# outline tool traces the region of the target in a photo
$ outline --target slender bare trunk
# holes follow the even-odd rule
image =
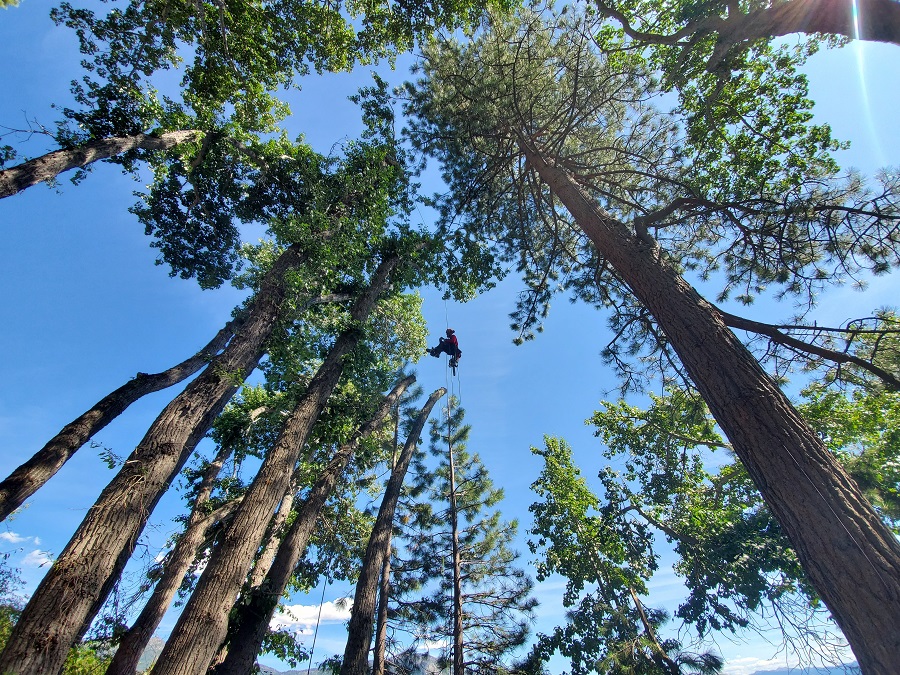
[[[360,576],[357,583],[348,631],[348,636],[341,668],[340,675],[368,675],[368,656],[371,642],[378,582],[384,559],[390,552],[386,547],[393,524],[394,512],[413,453],[425,423],[435,403],[446,394],[446,389],[440,388],[431,395],[416,420],[391,474],[367,547]]]
[[[71,646],[83,633],[103,603],[130,556],[140,533],[158,501],[237,388],[237,384],[253,370],[263,353],[263,346],[277,319],[285,293],[284,276],[287,270],[300,264],[304,258],[299,246],[293,245],[285,251],[266,276],[241,329],[225,350],[162,411],[117,475],[105,489],[57,560],[38,587],[22,614],[0,658],[0,671],[26,675],[42,675],[59,672]]]
[[[384,557],[378,588],[378,600],[373,651],[373,660],[372,675],[385,675],[386,669],[387,623],[390,592],[391,558],[391,537],[389,533],[387,545],[388,554]]]
[[[390,596],[391,559],[392,543],[391,545],[392,532],[388,532],[387,553],[383,562],[378,593],[378,602],[374,643],[373,650],[373,662],[372,675],[385,675],[386,669],[387,625]],[[399,432],[399,407],[395,408],[393,449],[391,463],[391,470],[396,465],[397,459]]]
[[[282,530],[293,507],[297,486],[292,482],[287,492],[279,505],[270,525],[268,538],[262,552],[254,565],[249,578],[249,587],[251,591],[262,585],[266,578],[275,559],[284,535]]]
[[[251,670],[262,645],[279,600],[287,586],[297,564],[305,550],[317,520],[338,479],[347,466],[361,439],[374,432],[405,391],[415,380],[414,375],[401,380],[384,399],[373,417],[355,432],[353,438],[339,449],[315,483],[301,506],[293,523],[282,541],[265,581],[252,591],[248,602],[242,606],[229,631],[231,635],[227,656],[213,671],[217,675],[243,675]]]
[[[353,327],[339,336],[296,407],[288,419],[278,439],[261,466],[220,546],[214,550],[210,561],[177,623],[154,669],[155,675],[196,674],[205,673],[219,646],[226,636],[229,613],[245,579],[277,503],[284,495],[300,453],[314,424],[342,373],[344,358],[358,343],[363,335],[357,325],[364,321],[389,283],[391,272],[400,260],[395,254],[382,261],[372,278],[369,287],[356,302],[350,312]]]
[[[145,134],[140,134],[124,137],[110,137],[90,142],[78,147],[54,151],[5,170],[0,171],[0,198],[8,197],[39,183],[53,179],[63,172],[90,164],[135,149],[166,150],[199,137],[203,132],[195,130],[185,130],[164,133],[157,136]]]
[[[452,444],[451,410],[448,404],[448,454],[449,476],[449,492],[451,531],[451,548],[453,563],[453,675],[464,675],[463,628],[462,589],[462,568],[459,538],[458,513],[456,494],[455,460]]]
[[[229,321],[203,349],[181,363],[165,371],[154,374],[139,373],[136,377],[112,392],[98,402],[94,406],[67,425],[31,458],[16,469],[0,484],[0,521],[4,520],[27,499],[41,487],[94,435],[101,430],[136,401],[145,395],[170,387],[186,379],[208,364],[211,358],[224,348],[235,332],[236,321]]]
[[[558,167],[522,137],[518,141],[527,158],[599,250],[658,321],[707,404],[794,547],[806,573],[846,636],[864,672],[875,675],[896,673],[896,657],[900,650],[900,546],[856,485],[751,354],[722,321],[721,315],[666,263],[660,247],[639,237],[599,208],[563,168]]]

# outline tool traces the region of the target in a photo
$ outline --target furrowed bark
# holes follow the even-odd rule
[[[387,545],[388,554],[384,557],[378,587],[378,599],[375,636],[374,641],[372,675],[385,675],[386,668],[387,622],[390,593],[391,559],[391,538],[389,534]]]
[[[456,490],[455,462],[452,444],[452,430],[450,426],[451,412],[448,406],[448,451],[449,483],[450,491],[449,495],[451,523],[451,544],[453,564],[453,675],[464,675],[463,630],[462,584],[462,566],[459,535]]]
[[[210,561],[177,623],[154,669],[154,675],[197,674],[205,673],[219,646],[226,636],[229,613],[246,577],[277,503],[284,495],[300,453],[314,424],[342,373],[343,357],[355,347],[361,338],[361,331],[354,327],[339,336],[296,407],[288,419],[281,434],[261,466],[220,546],[214,550]],[[400,260],[396,255],[384,259],[373,276],[368,289],[356,302],[350,312],[354,325],[364,321],[389,283],[391,272]]]
[[[156,504],[242,381],[256,367],[277,318],[285,295],[284,276],[287,270],[301,263],[305,257],[295,244],[284,252],[266,276],[241,329],[225,350],[162,411],[117,475],[104,490],[37,589],[20,617],[0,658],[0,672],[21,675],[42,675],[59,672],[71,647],[80,637],[100,608],[128,560],[140,534]]]
[[[339,675],[367,675],[369,649],[371,644],[377,587],[384,559],[389,553],[388,546],[396,506],[409,464],[425,423],[437,401],[446,394],[446,389],[440,388],[431,394],[416,420],[391,474],[367,548],[356,589],[348,631],[348,638]]]
[[[900,545],[848,475],[752,355],[725,324],[716,308],[705,300],[665,262],[661,249],[638,238],[623,224],[602,211],[569,174],[538,151],[523,135],[517,140],[528,161],[575,218],[576,222],[659,323],[707,404],[794,547],[806,573],[847,638],[862,669],[868,675],[889,675],[896,672],[896,655],[900,653],[900,624],[896,619],[900,606]]]
[[[296,566],[305,550],[317,520],[338,479],[347,466],[361,439],[375,431],[405,391],[415,380],[414,375],[400,381],[383,401],[375,415],[354,434],[353,438],[339,449],[312,488],[300,508],[296,518],[280,545],[274,561],[264,582],[252,590],[250,600],[242,606],[229,631],[231,635],[228,653],[224,661],[213,670],[214,675],[243,675],[250,672],[260,651],[279,600],[287,587]]]
[[[106,396],[87,411],[68,424],[40,450],[26,462],[13,471],[0,485],[0,523],[4,520],[59,471],[78,449],[123,412],[133,403],[145,395],[170,387],[190,377],[208,364],[211,358],[224,348],[235,332],[236,322],[230,320],[206,346],[193,356],[165,371],[153,374],[139,373],[136,378],[128,382]]]
[[[145,134],[140,134],[124,137],[110,137],[90,142],[78,147],[54,151],[5,170],[0,171],[0,199],[11,196],[41,182],[52,180],[65,171],[86,166],[94,162],[112,157],[134,149],[159,150],[167,150],[183,143],[197,139],[203,132],[196,130],[185,130],[164,133],[157,136]]]
[[[165,560],[163,572],[156,584],[152,594],[134,623],[123,636],[105,675],[133,675],[136,671],[138,661],[171,603],[211,525],[225,517],[235,509],[237,503],[231,502],[211,513],[206,513],[206,506],[222,467],[232,451],[230,447],[224,445],[207,468],[198,487],[191,513],[180,538]]]

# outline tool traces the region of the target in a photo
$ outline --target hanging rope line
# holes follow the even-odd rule
[[[316,625],[314,630],[314,634],[310,652],[309,663],[307,671],[307,675],[310,675],[311,667],[313,662],[313,658],[318,630],[321,618],[323,603],[324,605],[324,596],[328,583],[326,577],[326,581],[323,585],[323,589],[317,619]]]

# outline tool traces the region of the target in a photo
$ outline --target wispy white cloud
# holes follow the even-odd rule
[[[322,604],[321,609],[321,618],[319,605],[289,605],[276,612],[270,624],[272,630],[285,629],[298,634],[311,634],[318,620],[322,623],[344,622],[350,618],[350,611],[352,604],[348,599],[329,601]]]
[[[13,544],[17,544],[31,540],[31,537],[24,537],[14,532],[8,531],[0,532],[0,541],[2,541]]]
[[[23,567],[42,567],[53,562],[53,559],[47,551],[36,549],[30,552],[23,558],[21,563]]]

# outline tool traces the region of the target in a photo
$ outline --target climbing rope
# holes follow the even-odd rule
[[[328,584],[327,579],[323,586],[322,596],[320,600],[320,604],[312,643],[310,653],[307,675],[310,675],[311,667],[313,662],[313,658],[315,647],[318,629],[320,623],[325,593]]]

